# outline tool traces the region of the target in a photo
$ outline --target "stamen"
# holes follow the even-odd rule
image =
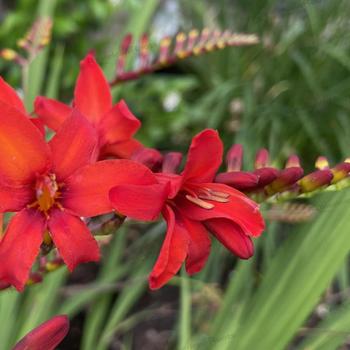
[[[204,201],[197,197],[194,197],[190,195],[186,195],[185,197],[191,202],[205,209],[210,209],[214,208],[214,205],[210,203]]]
[[[199,194],[199,196],[198,197],[202,199],[215,201],[217,202],[226,203],[230,201],[228,198],[221,197],[210,194]]]
[[[211,194],[217,197],[224,198],[229,198],[230,196],[230,194],[223,192],[215,191],[211,189],[207,188],[205,189]]]

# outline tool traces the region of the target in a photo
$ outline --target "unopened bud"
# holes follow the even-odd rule
[[[272,195],[276,193],[284,191],[296,184],[299,179],[303,176],[304,172],[304,170],[300,167],[289,167],[289,168],[281,170],[278,176],[271,184],[267,186],[266,191],[268,195]]]
[[[231,172],[220,173],[216,176],[215,181],[215,182],[220,183],[222,183],[242,191],[250,190],[258,185],[259,177],[253,173],[247,172],[238,171],[235,171]]]
[[[261,149],[257,152],[255,160],[255,165],[254,163],[255,169],[257,169],[264,168],[268,166],[269,158],[269,152],[265,149]]]
[[[297,155],[293,155],[289,157],[286,163],[285,168],[300,167],[300,161],[298,156]]]
[[[264,168],[260,168],[255,170],[254,173],[256,175],[259,177],[258,187],[260,188],[266,186],[272,182],[277,178],[279,174],[279,170],[276,169],[271,167],[266,167]]]
[[[236,144],[231,147],[227,153],[226,159],[227,167],[228,172],[236,171],[240,171],[241,170],[243,154],[243,148],[241,144]]]
[[[347,177],[348,177],[350,170],[350,163],[346,162],[342,162],[344,163],[341,163],[332,168],[331,171],[333,175],[332,184],[336,183],[342,180]]]
[[[17,52],[11,49],[2,49],[0,52],[0,56],[4,59],[10,61],[11,61],[15,60],[18,56]]]
[[[177,172],[177,170],[181,163],[183,155],[179,152],[169,152],[163,157],[162,170],[163,173],[169,173],[176,174]]]
[[[320,170],[327,169],[329,168],[329,163],[326,157],[322,156],[319,156],[316,161],[315,163],[315,167]]]
[[[332,171],[328,169],[323,169],[325,170],[318,170],[307,175],[300,180],[298,182],[301,192],[305,193],[313,191],[331,183],[333,176]]]

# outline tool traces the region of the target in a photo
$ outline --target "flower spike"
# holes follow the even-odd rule
[[[125,71],[125,64],[132,42],[132,36],[129,34],[122,40],[120,50],[120,55],[117,60],[116,77],[109,83],[112,86],[128,81],[137,79],[143,75],[148,74],[161,69],[167,66],[174,64],[178,61],[191,56],[196,56],[208,53],[216,50],[220,50],[232,46],[242,46],[258,44],[259,40],[257,36],[253,34],[243,34],[231,33],[227,30],[223,32],[216,30],[212,31],[205,27],[200,34],[196,29],[191,30],[188,34],[183,32],[178,33],[175,38],[165,37],[159,41],[159,52],[152,61],[150,59],[151,55],[149,51],[149,37],[144,33],[138,43],[139,48],[138,67],[130,71]]]

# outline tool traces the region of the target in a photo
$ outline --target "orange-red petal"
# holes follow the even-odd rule
[[[205,264],[210,254],[211,242],[207,231],[203,224],[197,221],[189,220],[183,215],[182,220],[184,221],[187,231],[189,234],[189,240],[188,255],[186,261],[186,270],[188,274],[192,275],[201,271]]]
[[[247,259],[251,257],[254,253],[254,246],[252,242],[251,238],[244,234],[244,233],[240,227],[231,221],[226,219],[214,219],[206,220],[205,224],[207,227],[223,245],[235,255],[242,259]]]
[[[169,281],[180,269],[187,256],[189,241],[188,234],[180,215],[174,212],[172,208],[168,206],[166,206],[163,211],[163,215],[168,225],[165,239],[162,245],[160,253],[149,277],[149,285],[151,289],[159,289]]]
[[[259,236],[264,229],[265,225],[257,204],[242,193],[226,185],[209,183],[199,185],[215,192],[221,193],[229,195],[227,203],[208,199],[204,201],[215,206],[211,209],[205,209],[191,202],[181,195],[176,198],[176,204],[186,216],[194,220],[202,221],[215,218],[223,218],[228,219],[240,226],[246,235],[253,236]]]
[[[18,291],[22,291],[27,280],[28,279],[30,270],[39,251],[43,239],[43,235],[46,225],[45,219],[40,212],[32,209],[23,209],[12,218],[6,230],[5,235],[0,244],[0,281],[13,285]]]
[[[48,222],[48,227],[52,238],[62,258],[70,271],[73,271],[78,264],[88,262],[98,261],[100,257],[100,254],[98,245],[85,223],[80,218],[63,211],[56,209],[51,212]]]
[[[37,173],[41,173],[49,167],[49,149],[45,141],[43,136],[37,128],[24,114],[17,109],[10,106],[0,101],[0,167],[0,182],[5,183],[22,185],[31,181]]]
[[[129,109],[127,105],[124,100],[122,100],[112,107],[102,118],[99,126],[99,130],[102,141],[104,143],[112,144],[118,142],[127,140],[131,138],[141,126],[141,122],[137,119]]]
[[[70,116],[72,112],[72,108],[65,104],[56,100],[47,98],[42,96],[38,96],[35,100],[34,105],[36,115],[41,119],[46,126],[55,131],[57,131],[62,125],[66,119]]]
[[[89,217],[104,214],[112,211],[113,208],[109,198],[109,191],[115,186],[123,184],[138,184],[142,185],[155,184],[156,180],[152,172],[144,166],[135,162],[128,160],[104,160],[80,169],[65,181],[66,186],[62,194],[62,198],[61,202],[64,207],[71,210],[79,215]]]
[[[1,76],[0,79],[0,101],[5,103],[19,110],[23,113],[25,113],[25,109],[24,105],[22,101],[15,90],[8,84],[5,81]]]
[[[15,346],[12,350],[37,350],[41,349],[46,350],[54,350],[64,338],[67,334],[69,330],[69,320],[67,316],[63,315],[59,315],[54,317],[35,328],[21,339]]]
[[[222,162],[223,148],[222,142],[217,132],[211,129],[206,129],[194,137],[191,144],[184,170],[182,174],[185,181],[198,182],[196,183],[205,182],[211,182]]]
[[[97,136],[96,131],[90,123],[77,110],[73,110],[72,116],[68,118],[50,142],[50,146],[52,151],[53,171],[56,175],[58,181],[63,180],[79,168],[88,164],[95,160],[97,155],[96,151],[97,143]]]
[[[109,85],[100,66],[97,63],[92,53],[90,53],[80,62],[80,73],[76,83],[74,95],[74,105],[88,120],[96,125],[98,125],[102,118],[112,107],[112,98]]]
[[[125,185],[120,185],[113,188],[110,192],[110,200],[115,210],[124,215],[137,220],[150,221],[157,219],[166,201],[169,189],[168,190],[168,185],[157,184],[147,185],[131,185],[127,184]]]
[[[28,204],[34,201],[35,197],[34,191],[31,187],[27,186],[19,187],[8,187],[0,185],[0,212],[16,212],[21,210]]]

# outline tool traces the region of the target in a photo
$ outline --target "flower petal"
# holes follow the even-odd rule
[[[5,235],[0,244],[0,281],[8,283],[14,286],[18,291],[22,291],[29,275],[30,270],[38,253],[41,245],[46,224],[45,218],[37,211],[33,209],[23,209],[12,218],[6,230]]]
[[[104,160],[88,166],[81,168],[65,181],[66,187],[63,191],[61,203],[66,208],[71,210],[81,216],[89,217],[107,213],[113,210],[109,197],[109,191],[114,187],[118,185],[125,184],[145,185],[157,183],[154,175],[149,169],[142,165],[129,160]]]
[[[253,236],[259,236],[265,228],[264,221],[259,211],[259,207],[257,204],[242,193],[226,185],[209,183],[199,185],[207,189],[220,193],[228,195],[228,202],[223,202],[207,199],[204,201],[215,206],[211,209],[206,209],[198,205],[191,202],[184,197],[179,195],[176,199],[176,204],[186,216],[194,220],[201,221],[216,218],[225,218],[234,222],[239,225],[246,235]]]
[[[0,79],[0,101],[9,105],[15,108],[16,108],[23,113],[26,113],[24,105],[22,101],[15,90],[8,84],[5,81],[1,76]]]
[[[206,229],[202,223],[191,220],[189,220],[184,217],[182,217],[189,235],[189,240],[188,255],[186,261],[186,270],[188,274],[192,275],[201,271],[205,264],[207,260],[210,253],[211,243],[208,233]]]
[[[68,118],[50,142],[52,152],[53,166],[53,170],[56,175],[58,180],[63,180],[81,167],[86,165],[95,160],[96,156],[97,136],[96,131],[90,123],[77,110],[73,110],[72,116]]]
[[[131,158],[132,154],[136,152],[138,150],[144,146],[138,141],[134,139],[130,139],[130,140],[123,141],[108,145],[103,146],[103,147],[100,152],[100,159],[105,159],[109,157],[112,157],[128,159]]]
[[[47,98],[42,96],[38,96],[35,100],[34,105],[36,115],[43,121],[46,126],[55,131],[59,129],[67,118],[72,115],[72,108],[65,104],[56,100]]]
[[[212,181],[216,173],[222,162],[223,148],[222,142],[217,132],[211,129],[206,129],[194,137],[189,150],[186,164],[182,174],[185,180],[185,181],[198,182],[208,182]]]
[[[28,204],[35,200],[35,194],[32,188],[28,186],[18,187],[8,187],[0,185],[0,212],[16,212],[21,210]]]
[[[64,338],[67,334],[69,330],[69,320],[67,316],[63,315],[59,315],[54,317],[35,328],[18,342],[12,350],[35,350],[37,349],[54,350]]]
[[[37,173],[41,173],[49,167],[49,148],[40,132],[34,124],[21,112],[17,109],[10,106],[0,101],[0,167],[0,182],[5,183],[22,185],[31,181]]]
[[[141,126],[141,122],[137,119],[129,109],[124,100],[122,100],[111,108],[103,117],[100,123],[99,128],[100,133],[103,143],[113,144],[114,143],[127,140],[131,138]]]
[[[168,226],[165,239],[161,248],[161,250],[156,263],[149,277],[149,285],[152,290],[160,288],[170,280],[180,269],[187,255],[189,242],[188,233],[180,216],[177,212],[176,215],[171,207],[167,206],[163,209],[163,214]]]
[[[157,219],[166,201],[169,189],[167,184],[165,185],[160,184],[146,185],[131,185],[127,184],[125,185],[120,185],[113,188],[110,192],[110,200],[115,210],[124,215],[137,220],[150,221]]]
[[[109,86],[101,68],[97,63],[92,53],[89,53],[80,64],[80,73],[76,83],[74,95],[74,105],[88,120],[96,125],[99,123],[103,115],[109,111],[112,107],[112,98]]]
[[[67,212],[56,209],[51,212],[48,222],[48,227],[52,238],[62,258],[70,271],[73,271],[76,266],[81,263],[97,261],[100,259],[100,254],[98,245],[85,223],[83,223],[81,219],[75,216],[68,214]]]
[[[237,256],[242,259],[249,259],[254,253],[254,246],[252,242],[251,238],[244,234],[244,233],[240,227],[231,221],[226,219],[212,219],[205,221],[205,225],[227,249]]]

